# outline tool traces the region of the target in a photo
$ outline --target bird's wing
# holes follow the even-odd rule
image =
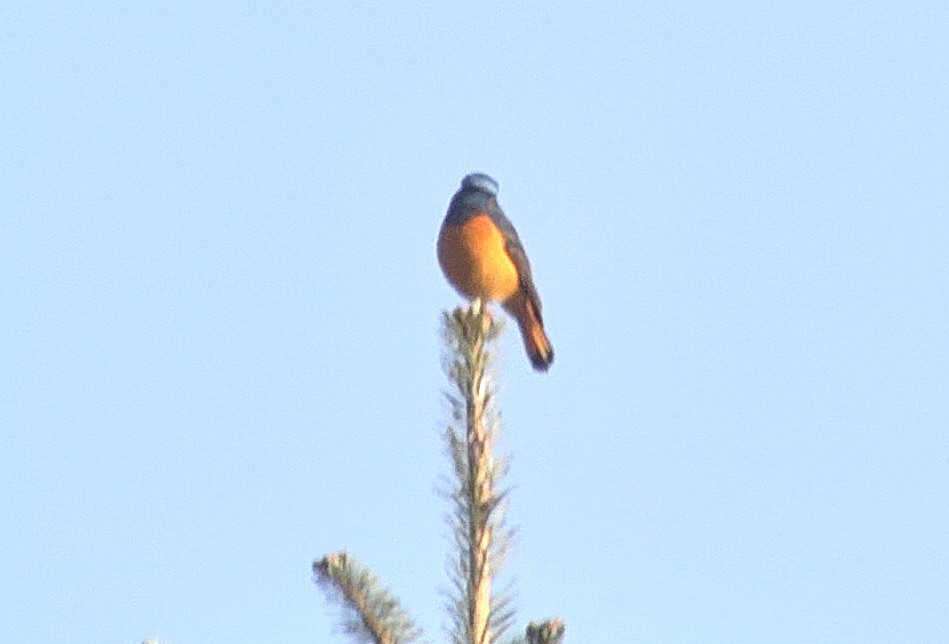
[[[539,320],[541,315],[541,302],[533,281],[529,260],[514,226],[499,207],[495,206],[489,210],[489,216],[501,232],[505,242],[505,250],[516,268],[520,284],[534,308]]]

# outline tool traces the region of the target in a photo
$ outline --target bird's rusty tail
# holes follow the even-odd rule
[[[535,370],[546,372],[550,367],[554,358],[554,352],[550,341],[544,329],[542,319],[533,301],[523,293],[519,293],[504,303],[504,308],[515,318],[519,326],[527,354]]]

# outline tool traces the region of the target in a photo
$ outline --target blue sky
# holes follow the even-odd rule
[[[439,434],[446,418],[439,358],[439,312],[459,303],[434,261],[434,240],[448,201],[465,172],[490,172],[530,255],[557,361],[546,376],[533,373],[511,328],[499,345],[505,449],[514,454],[510,516],[520,533],[509,571],[518,588],[519,629],[532,617],[561,616],[571,642],[937,642],[949,631],[949,13],[944,3],[622,3],[401,4],[364,8],[318,3],[5,3],[0,12],[0,631],[8,642],[138,642],[151,635],[171,644],[334,641],[332,613],[309,578],[312,559],[344,547],[378,572],[438,641],[448,533],[434,483],[446,469]]]

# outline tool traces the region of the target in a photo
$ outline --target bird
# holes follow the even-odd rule
[[[516,230],[499,205],[497,199],[499,184],[489,174],[472,173],[465,176],[451,200],[437,239],[437,255],[440,266],[447,280],[455,290],[468,299],[498,302],[517,322],[529,360],[536,371],[547,372],[554,359],[553,348],[544,328],[541,301],[534,283],[529,260]]]

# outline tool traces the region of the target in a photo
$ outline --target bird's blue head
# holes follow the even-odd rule
[[[496,197],[499,189],[499,184],[493,178],[486,174],[482,173],[472,173],[463,178],[461,186],[463,190],[468,189],[486,193],[492,197]]]
[[[481,173],[472,173],[464,177],[460,187],[453,197],[445,220],[448,225],[461,225],[471,216],[475,214],[490,211],[498,208],[496,198],[498,190],[498,183],[488,175]]]

